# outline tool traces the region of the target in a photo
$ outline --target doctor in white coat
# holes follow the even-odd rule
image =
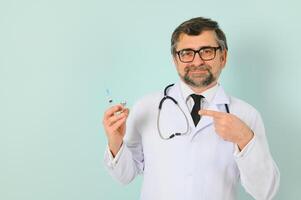
[[[226,63],[228,49],[225,35],[216,22],[208,18],[197,17],[184,22],[176,28],[172,35],[171,42],[171,49],[173,58],[180,80],[174,85],[166,88],[164,101],[159,109],[159,104],[164,96],[163,90],[144,97],[135,104],[129,115],[129,110],[121,105],[115,105],[106,111],[103,118],[103,124],[108,140],[108,146],[105,154],[104,161],[110,174],[123,184],[128,184],[139,174],[143,175],[143,182],[140,200],[235,200],[237,185],[241,183],[244,188],[255,200],[268,200],[274,197],[279,187],[280,175],[277,167],[270,153],[262,120],[259,113],[250,105],[243,101],[231,96],[227,95],[218,81],[219,76]],[[121,110],[121,114],[115,113]]]

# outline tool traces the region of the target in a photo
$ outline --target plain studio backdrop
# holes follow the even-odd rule
[[[142,177],[138,177],[129,185],[123,186],[112,179],[103,166],[103,154],[106,147],[106,139],[101,123],[104,110],[109,107],[106,95],[106,89],[110,90],[116,104],[126,99],[129,109],[139,97],[154,91],[161,90],[168,84],[175,82],[178,78],[170,53],[170,37],[173,30],[182,22],[196,16],[209,17],[218,21],[227,36],[229,48],[228,62],[222,74],[220,81],[228,93],[247,101],[260,111],[264,120],[271,152],[281,172],[281,186],[276,199],[300,199],[301,137],[301,106],[300,77],[301,71],[300,39],[301,25],[300,2],[296,0],[268,1],[200,1],[161,1],[157,0],[147,1],[59,0],[1,0],[0,7],[0,200],[100,200],[139,199]],[[238,193],[239,200],[253,199],[240,187]]]

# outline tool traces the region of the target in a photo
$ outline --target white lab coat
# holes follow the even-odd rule
[[[168,94],[177,100],[189,120],[190,131],[188,135],[176,137],[170,140],[162,140],[158,134],[157,127],[158,105],[163,96],[163,92],[148,95],[134,105],[130,113],[127,123],[127,130],[123,146],[114,159],[107,148],[104,160],[110,174],[120,182],[126,184],[133,180],[137,174],[143,174],[143,182],[141,194],[141,200],[235,200],[237,185],[240,181],[246,191],[258,200],[271,200],[278,190],[280,179],[279,171],[270,154],[265,134],[263,123],[259,114],[252,106],[236,98],[227,96],[220,85],[213,100],[207,109],[226,112],[224,104],[229,104],[230,113],[236,115],[248,125],[254,133],[254,137],[244,149],[240,152],[235,144],[224,140],[215,133],[212,117],[202,117],[196,128],[181,93],[179,82],[169,89]],[[186,126],[184,117],[173,103],[167,100],[163,106],[160,121],[161,132],[167,136],[175,132],[184,131]]]

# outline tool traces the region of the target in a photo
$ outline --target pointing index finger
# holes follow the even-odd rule
[[[213,117],[213,118],[217,118],[221,117],[221,116],[223,113],[217,111],[209,110],[200,110],[198,113],[199,115]]]

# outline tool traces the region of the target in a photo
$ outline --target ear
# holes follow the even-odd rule
[[[225,64],[226,66],[227,56],[227,50],[226,49],[222,51],[220,58],[222,68],[224,68]]]
[[[178,63],[177,59],[175,55],[172,55],[172,57],[175,67]]]

